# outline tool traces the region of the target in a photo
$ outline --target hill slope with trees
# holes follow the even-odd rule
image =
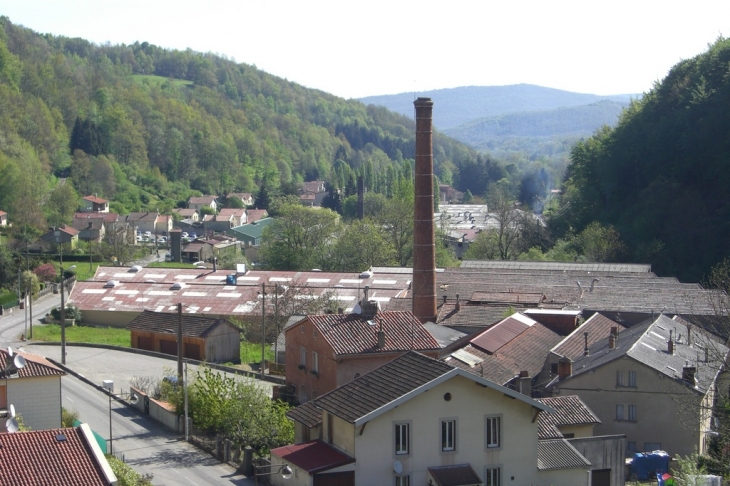
[[[369,190],[387,195],[398,179],[408,176],[404,162],[414,157],[414,121],[381,108],[343,99],[278,78],[249,65],[239,64],[218,55],[163,49],[142,41],[129,45],[96,45],[82,39],[39,34],[0,16],[0,172],[0,206],[12,219],[40,228],[69,222],[80,196],[94,193],[113,201],[110,210],[121,213],[158,209],[164,213],[198,193],[224,195],[230,192],[256,192],[263,187],[271,195],[295,193],[299,181],[323,179],[353,191],[356,175],[363,175]],[[488,183],[505,177],[500,164],[443,135],[436,134],[434,142],[435,171],[444,181],[466,189],[481,184],[476,193],[483,193]]]
[[[578,231],[595,221],[616,226],[626,244],[631,260],[638,262],[651,262],[655,271],[689,281],[698,281],[729,253],[730,229],[730,102],[730,40],[720,38],[703,53],[675,65],[666,77],[641,99],[634,101],[622,115],[616,128],[603,128],[592,137],[577,144],[573,150],[560,206],[552,219],[553,227],[564,232],[570,229]]]

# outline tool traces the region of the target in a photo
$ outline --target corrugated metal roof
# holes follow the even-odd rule
[[[570,271],[600,271],[640,273],[647,273],[651,272],[651,264],[605,263],[582,263],[548,262],[514,261],[484,260],[463,260],[461,266],[463,268],[494,269],[520,269],[561,271],[565,270]]]
[[[538,440],[538,450],[537,461],[539,470],[565,469],[578,468],[588,469],[592,464],[582,454],[564,439],[551,439],[547,440]]]
[[[518,314],[517,315],[508,317],[478,335],[470,340],[471,344],[489,353],[493,353],[536,323],[536,321]]]

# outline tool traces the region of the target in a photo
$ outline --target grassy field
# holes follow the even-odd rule
[[[131,347],[130,331],[118,328],[102,328],[82,326],[66,327],[66,339],[68,343],[84,343],[113,345],[123,347]],[[33,341],[60,342],[60,325],[56,324],[38,325],[33,327]],[[258,364],[261,360],[261,345],[256,343],[241,342],[240,351],[241,362],[245,364]],[[274,354],[269,345],[266,345],[266,360],[274,361]]]
[[[79,343],[85,343],[104,344],[125,347],[131,347],[130,331],[125,329],[113,328],[99,328],[83,326],[71,326],[66,328],[66,339],[68,343],[78,342]],[[60,342],[61,330],[59,324],[49,324],[45,325],[37,325],[33,327],[33,340],[51,342]]]

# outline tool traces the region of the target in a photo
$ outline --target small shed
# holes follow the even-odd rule
[[[218,317],[206,317],[182,314],[183,357],[213,363],[231,362],[240,363],[240,329],[228,321]],[[179,316],[175,313],[167,313],[145,310],[128,324],[127,329],[131,330],[131,344],[133,348],[177,355],[177,330],[179,323]]]

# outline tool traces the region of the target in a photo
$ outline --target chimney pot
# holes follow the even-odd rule
[[[563,380],[571,376],[572,376],[572,365],[573,363],[571,359],[566,357],[562,357],[558,362],[558,372],[559,380]]]
[[[686,381],[692,385],[692,386],[696,386],[697,382],[696,381],[696,367],[694,366],[684,365],[682,372],[682,380]]]

